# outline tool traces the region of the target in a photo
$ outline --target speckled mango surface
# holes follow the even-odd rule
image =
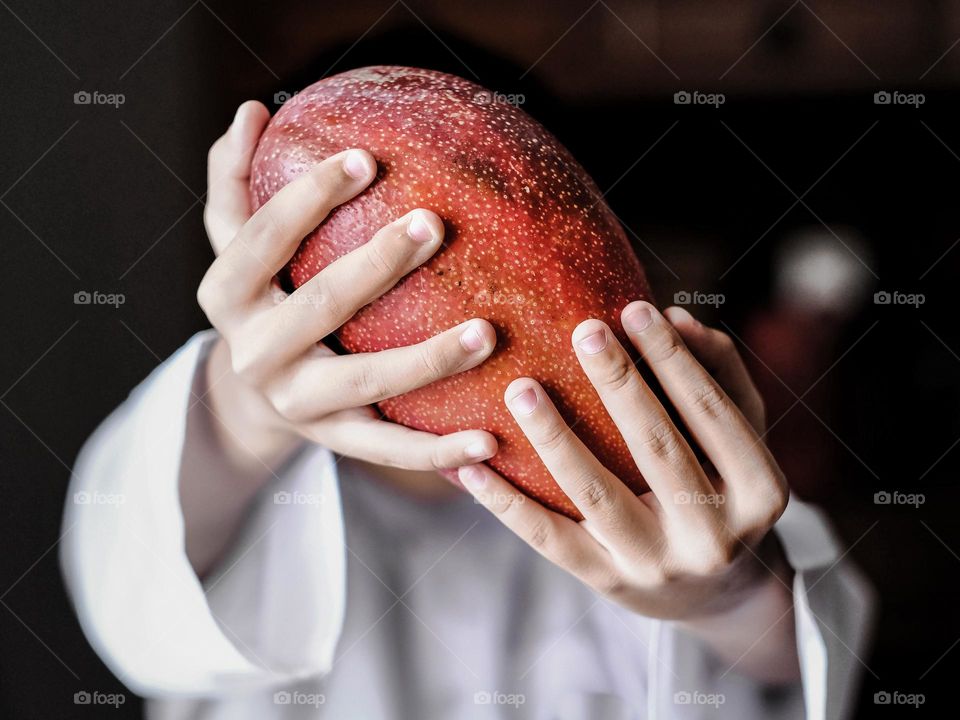
[[[578,323],[590,317],[605,320],[629,348],[619,324],[619,312],[629,301],[651,298],[644,272],[622,229],[586,172],[549,132],[527,114],[478,85],[455,76],[422,69],[378,65],[325,78],[287,101],[267,126],[254,157],[250,188],[255,208],[318,161],[347,148],[363,148],[372,153],[380,165],[377,179],[363,194],[336,210],[303,242],[280,279],[297,288],[332,261],[367,241],[379,228],[418,207],[430,208],[445,220],[445,245],[430,261],[404,278],[394,289],[361,311],[336,334],[345,349],[352,352],[376,351],[419,342],[472,317],[487,318],[496,328],[499,343],[492,357],[476,368],[379,404],[388,420],[440,434],[471,428],[487,429],[499,439],[500,452],[488,463],[527,494],[578,520],[581,514],[554,481],[516,425],[502,400],[505,387],[515,378],[527,375],[541,382],[575,432],[609,469],[638,493],[647,489],[620,435],[579,366],[569,337]]]

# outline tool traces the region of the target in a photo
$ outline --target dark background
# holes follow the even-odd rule
[[[0,717],[140,716],[133,697],[118,711],[73,705],[77,690],[123,691],[85,643],[63,591],[57,563],[60,517],[71,466],[85,438],[147,373],[206,323],[195,302],[194,291],[211,258],[202,225],[206,151],[243,99],[259,98],[275,111],[274,92],[297,90],[325,75],[375,62],[429,66],[465,76],[503,94],[524,93],[525,109],[555,132],[589,170],[628,229],[663,302],[681,290],[724,294],[722,307],[690,309],[736,334],[767,396],[772,444],[799,494],[823,504],[835,520],[846,548],[880,592],[881,614],[873,649],[859,659],[865,668],[859,717],[942,714],[955,698],[951,683],[960,659],[957,607],[960,533],[956,522],[960,384],[960,341],[955,314],[960,240],[960,129],[956,120],[960,83],[960,7],[954,2],[500,2],[152,2],[55,3],[2,0],[0,4],[0,219],[2,291],[0,567]],[[773,278],[786,269],[779,252],[800,234],[815,238],[838,262],[854,260],[847,299],[822,308],[778,290]],[[924,693],[927,704],[918,710],[877,706],[872,696],[883,690]],[[675,105],[672,95],[679,90],[725,93],[722,108]],[[122,107],[75,105],[72,96],[80,90],[125,94]],[[124,293],[120,309],[74,304],[74,292]],[[879,90],[924,93],[922,107],[875,105]],[[920,308],[874,304],[874,291],[924,294]],[[882,490],[924,494],[922,506],[876,504],[873,494]]]

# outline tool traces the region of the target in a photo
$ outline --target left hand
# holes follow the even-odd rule
[[[607,325],[598,320],[585,320],[573,332],[573,343],[580,364],[621,433],[651,492],[636,496],[597,460],[565,423],[542,387],[531,378],[518,378],[506,389],[505,400],[515,419],[563,491],[571,498],[586,519],[579,524],[525,496],[484,464],[460,468],[460,482],[513,531],[550,561],[572,573],[598,592],[633,611],[651,617],[682,620],[694,626],[702,620],[743,614],[737,610],[755,605],[758,594],[780,593],[772,607],[791,607],[790,587],[781,577],[785,564],[767,534],[786,507],[788,491],[784,476],[760,436],[765,422],[762,402],[729,336],[699,324],[684,310],[672,307],[663,315],[647,302],[634,302],[620,316],[624,329],[709,461],[703,466]]]

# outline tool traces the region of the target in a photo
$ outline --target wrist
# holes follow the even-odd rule
[[[241,484],[260,487],[273,477],[275,468],[280,466],[304,441],[301,437],[284,424],[265,399],[233,372],[229,349],[222,338],[218,338],[208,357],[202,384],[199,403],[206,415],[213,446],[220,454],[224,464]]]
[[[744,574],[738,584],[731,588],[722,602],[705,612],[676,623],[682,630],[698,638],[714,649],[719,655],[749,675],[771,683],[793,682],[799,678],[799,663],[796,648],[792,584],[793,572],[775,535],[771,532],[754,550],[740,572]]]

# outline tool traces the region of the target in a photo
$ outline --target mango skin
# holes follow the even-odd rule
[[[385,418],[413,428],[443,434],[465,429],[485,429],[497,436],[501,450],[487,463],[528,495],[576,520],[582,515],[554,481],[505,407],[502,393],[513,379],[526,375],[540,381],[568,423],[605,466],[638,494],[648,489],[621,436],[580,367],[570,341],[575,325],[589,317],[604,320],[633,354],[619,321],[620,310],[631,301],[652,298],[645,274],[620,225],[586,172],[554,137],[527,114],[478,85],[458,77],[429,70],[378,65],[349,71],[317,82],[289,100],[271,120],[260,141],[253,160],[250,189],[254,207],[259,207],[286,184],[326,157],[348,148],[365,148],[379,161],[378,179],[358,197],[337,209],[303,242],[279,279],[288,287],[299,287],[332,261],[366,242],[379,228],[418,207],[432,209],[447,224],[444,246],[428,263],[406,276],[395,288],[360,311],[336,333],[340,344],[348,352],[372,352],[419,342],[472,317],[487,318],[497,330],[498,347],[481,366],[379,404]]]

